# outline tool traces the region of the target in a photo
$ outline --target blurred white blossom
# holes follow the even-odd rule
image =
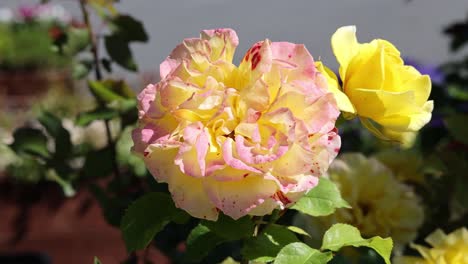
[[[13,21],[14,19],[14,14],[12,10],[8,8],[0,8],[0,23],[9,23]]]

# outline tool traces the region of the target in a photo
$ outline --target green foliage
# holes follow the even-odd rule
[[[81,175],[84,178],[96,178],[105,177],[112,173],[113,168],[112,163],[112,150],[110,146],[106,146],[106,147],[102,149],[89,151],[84,154],[85,161],[83,166],[81,170]]]
[[[451,39],[451,49],[452,51],[456,51],[458,50],[466,44],[468,44],[468,17],[463,21],[458,21],[448,26],[444,31],[444,33],[448,35]]]
[[[121,135],[119,140],[116,143],[117,157],[118,163],[128,166],[137,177],[143,177],[147,174],[147,170],[144,161],[138,156],[134,154],[130,151],[132,146],[133,146],[133,142],[131,137],[131,133],[134,128],[130,126],[125,128]]]
[[[72,151],[72,144],[70,138],[70,134],[62,125],[61,119],[54,115],[49,112],[45,111],[39,115],[38,120],[43,126],[51,137],[54,139],[55,147],[55,154],[56,158],[62,159],[70,155]]]
[[[199,262],[208,255],[210,251],[223,242],[227,241],[227,239],[220,236],[210,230],[210,228],[202,224],[200,224],[192,230],[187,239],[187,250],[184,259],[187,262]]]
[[[131,204],[125,213],[120,226],[126,246],[128,251],[132,251],[145,248],[153,239],[156,234],[164,228],[164,226],[174,219],[178,219],[179,222],[184,219],[188,220],[186,213],[176,208],[173,203],[171,198],[168,194],[152,192],[145,195]]]
[[[131,98],[133,93],[129,87],[125,85],[122,81],[106,80],[104,81],[88,81],[88,85],[90,90],[93,94],[100,102],[109,103],[120,100],[124,100],[127,98]]]
[[[45,174],[46,170],[46,166],[35,158],[29,155],[20,155],[17,159],[10,164],[7,168],[9,175],[20,182],[33,183],[38,183],[42,179]]]
[[[220,214],[217,221],[208,221],[206,220],[202,221],[203,224],[216,234],[228,240],[237,240],[242,238],[252,236],[254,229],[254,224],[248,215],[237,220],[235,220],[223,214]]]
[[[119,36],[127,42],[137,41],[142,42],[148,42],[149,38],[146,32],[142,23],[134,18],[128,15],[118,15],[118,16],[111,18],[109,22],[110,22],[109,27],[113,34]]]
[[[444,119],[447,128],[452,136],[458,141],[468,145],[468,126],[466,125],[468,122],[468,114],[455,114],[457,115],[452,115]]]
[[[95,256],[94,259],[94,264],[102,264],[100,260],[99,261],[98,257]]]
[[[12,150],[19,154],[25,153],[39,156],[45,158],[50,157],[50,153],[47,147],[47,138],[41,130],[33,128],[18,128],[13,134],[14,142],[10,146]]]
[[[112,60],[125,69],[132,71],[138,71],[137,66],[133,58],[133,55],[130,48],[130,44],[133,42],[147,42],[148,38],[147,34],[141,22],[127,15],[119,15],[113,16],[109,19],[109,26],[111,31],[110,35],[105,36],[104,43],[108,54]]]
[[[71,57],[59,53],[53,50],[54,43],[49,34],[47,26],[40,24],[31,23],[27,24],[21,24],[5,25],[0,24],[0,69],[5,70],[23,70],[55,68],[59,68],[64,67],[70,64]]]
[[[104,217],[107,223],[115,227],[119,228],[125,210],[130,202],[130,197],[116,197],[109,194],[102,188],[96,185],[91,185],[90,190],[98,202],[101,208]]]
[[[104,40],[105,46],[108,54],[112,59],[116,63],[127,70],[136,72],[138,69],[133,57],[133,55],[128,42],[124,38],[117,35],[117,36],[111,35],[113,36],[106,36]]]
[[[331,252],[321,252],[318,250],[311,248],[305,244],[300,242],[296,242],[288,245],[281,250],[278,255],[273,264],[322,264],[326,263],[331,260],[333,256],[332,256]]]
[[[295,234],[286,227],[277,225],[270,225],[259,235],[256,237],[249,238],[244,245],[242,252],[242,255],[249,260],[261,262],[266,262],[273,261],[283,247],[295,242],[299,242],[299,241]]]
[[[111,120],[119,116],[118,112],[112,109],[104,108],[97,108],[95,109],[87,112],[83,112],[79,114],[76,120],[76,125],[81,126],[87,126],[93,122],[93,121],[100,120]]]
[[[85,59],[84,59],[80,61],[74,61],[72,67],[72,77],[75,79],[81,79],[87,77],[90,72],[93,68],[93,64],[92,61]]]
[[[393,245],[393,242],[391,238],[386,238],[384,239],[378,236],[367,239],[363,239],[358,229],[350,225],[344,224],[335,224],[328,230],[326,232],[323,239],[322,250],[326,250],[337,251],[344,247],[348,246],[359,247],[368,247],[374,250],[384,259],[386,264],[390,264],[390,258]]]
[[[291,209],[293,209],[312,216],[325,216],[331,214],[338,208],[350,208],[349,204],[342,198],[338,189],[335,184],[331,181],[323,177],[319,179],[319,184],[311,190],[298,201]]]
[[[63,55],[73,56],[85,50],[89,47],[90,42],[88,30],[85,28],[76,28],[70,27],[72,28],[68,28],[66,33],[67,37],[66,41],[61,48],[62,50]]]

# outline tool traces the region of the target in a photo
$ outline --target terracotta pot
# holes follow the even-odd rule
[[[102,210],[92,194],[86,188],[82,188],[74,198],[64,198],[60,189],[55,183],[44,182],[33,185],[23,185],[4,179],[0,181],[0,209],[1,214],[0,229],[0,263],[62,263],[73,264],[92,263],[95,255],[104,263],[120,263],[127,258],[127,252],[120,231],[106,223],[102,214]],[[149,247],[149,252],[140,251],[136,253],[141,257],[145,254],[153,263],[164,264],[170,264],[169,260],[160,252],[153,247]],[[24,262],[19,261],[28,256],[32,259],[48,259],[52,261],[38,262],[40,261]]]
[[[0,71],[0,97],[4,98],[5,103],[7,108],[11,109],[24,108],[28,108],[31,104],[39,99],[52,89],[58,89],[69,92],[73,91],[73,84],[70,72],[67,70],[17,70],[13,71]]]

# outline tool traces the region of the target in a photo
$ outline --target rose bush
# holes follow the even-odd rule
[[[176,205],[195,217],[216,220],[220,211],[236,219],[246,215],[266,215],[276,208],[283,208],[292,204],[318,183],[318,179],[326,170],[339,151],[341,141],[334,124],[340,113],[332,94],[328,92],[326,79],[316,68],[312,57],[304,46],[287,42],[272,42],[267,39],[254,44],[248,51],[238,67],[231,63],[238,43],[238,37],[232,29],[202,30],[200,38],[185,39],[160,66],[161,81],[144,89],[139,96],[139,127],[133,131],[134,151],[142,156],[151,173],[159,181],[167,183]]]

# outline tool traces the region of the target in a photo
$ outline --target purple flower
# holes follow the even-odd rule
[[[32,6],[28,6],[24,5],[22,6],[20,6],[18,10],[19,17],[23,20],[28,21],[34,20],[37,14],[37,5]]]

